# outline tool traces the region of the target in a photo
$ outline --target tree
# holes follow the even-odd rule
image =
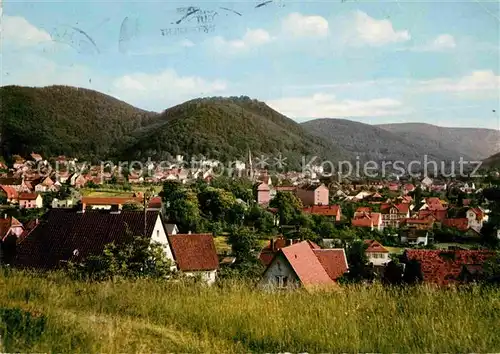
[[[280,222],[280,225],[284,225],[293,224],[297,220],[301,213],[302,208],[302,204],[300,200],[294,194],[287,192],[278,192],[275,197],[270,201],[270,206],[278,209],[278,213]]]
[[[198,199],[194,192],[187,190],[181,190],[176,192],[168,198],[169,200],[169,204],[166,208],[166,216],[168,221],[172,223],[176,223],[182,232],[192,231],[196,230],[201,218]]]
[[[273,231],[274,225],[274,215],[271,213],[265,210],[258,205],[254,203],[246,212],[244,221],[246,226],[255,228],[258,232],[263,233],[269,233]]]
[[[367,246],[364,242],[360,241],[356,241],[351,243],[347,250],[346,254],[348,262],[349,267],[349,271],[345,277],[344,277],[347,282],[351,282],[372,281],[375,277],[372,266],[368,264],[368,258],[366,255],[366,250]]]
[[[234,207],[236,203],[236,199],[232,193],[223,189],[208,187],[202,191],[198,194],[198,198],[201,212],[206,215],[213,221],[220,220],[226,220],[226,216],[228,215],[230,210]]]
[[[91,256],[79,264],[70,262],[68,266],[71,274],[76,277],[93,280],[102,280],[111,279],[115,277],[138,278],[144,277],[151,278],[165,278],[172,273],[172,262],[166,256],[163,245],[156,243],[151,244],[150,239],[142,236],[135,236],[130,242],[117,245],[113,243],[106,245],[104,251],[101,255]],[[126,231],[129,235],[131,231]]]
[[[257,278],[262,275],[263,267],[259,260],[255,256],[256,251],[259,247],[259,243],[256,234],[246,227],[233,227],[229,235],[228,242],[232,248],[233,254],[237,259],[230,269],[226,273],[221,276],[226,277],[235,277],[233,276],[248,278]]]
[[[403,279],[404,283],[411,285],[420,284],[423,280],[423,275],[420,262],[416,260],[413,259],[406,263]]]

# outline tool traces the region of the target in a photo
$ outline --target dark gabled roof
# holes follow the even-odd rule
[[[212,234],[178,234],[168,236],[169,241],[173,254],[178,266],[179,270],[186,272],[193,271],[215,270],[219,268],[219,262]]]
[[[132,236],[138,236],[144,234],[144,211],[124,211],[114,214],[107,211],[87,211],[83,213],[61,209],[53,209],[46,214],[45,218],[18,246],[16,265],[22,267],[48,269],[58,267],[61,261],[79,261],[91,255],[98,255],[102,253],[106,244],[113,242],[119,244],[130,241]],[[147,234],[150,238],[159,214],[157,211],[147,211]],[[78,258],[73,256],[74,250],[78,250]],[[131,233],[126,232],[127,226]]]
[[[0,184],[5,185],[21,185],[22,183],[22,179],[18,178],[10,177],[3,177],[5,178],[0,178]]]

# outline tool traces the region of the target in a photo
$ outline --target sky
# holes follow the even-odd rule
[[[432,2],[428,1],[286,0],[206,1],[70,1],[8,1],[3,1],[1,24],[1,85],[47,86],[56,84],[90,88],[113,96],[141,108],[158,112],[196,97],[219,96],[248,96],[265,102],[271,107],[300,122],[315,118],[345,118],[371,124],[423,122],[442,126],[500,128],[500,6],[498,1],[474,0]]]

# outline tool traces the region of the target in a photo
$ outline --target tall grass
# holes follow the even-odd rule
[[[350,286],[333,293],[309,293],[301,291],[277,293],[265,293],[238,282],[222,286],[208,287],[150,280],[122,281],[91,284],[73,281],[60,274],[40,276],[18,273],[0,278],[0,308],[19,308],[44,314],[47,318],[46,330],[38,342],[27,349],[40,351],[103,352],[250,352],[484,352],[498,352],[500,348],[498,329],[500,321],[500,290],[473,287],[462,290],[446,290],[423,286],[405,289],[387,289],[380,286]],[[19,348],[11,350],[26,350],[20,338]]]

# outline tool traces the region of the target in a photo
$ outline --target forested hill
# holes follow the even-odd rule
[[[91,90],[66,86],[52,86],[40,88],[13,86],[0,87],[0,118],[1,140],[0,145],[3,156],[8,157],[13,154],[28,155],[33,151],[40,153],[47,157],[63,154],[68,156],[83,157],[105,157],[118,154],[116,147],[126,142],[130,134],[136,130],[154,123],[158,113],[147,112],[107,95]]]

